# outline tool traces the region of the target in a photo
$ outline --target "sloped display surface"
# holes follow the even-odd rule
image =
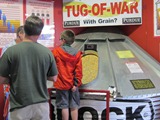
[[[97,71],[95,70],[96,77],[93,77],[93,80],[88,80],[91,81],[82,85],[81,89],[105,90],[110,90],[111,92],[110,94],[113,99],[111,102],[110,108],[114,108],[113,106],[116,104],[120,110],[121,109],[124,116],[122,114],[122,119],[127,119],[126,110],[129,106],[133,109],[128,119],[160,119],[158,110],[160,98],[160,64],[153,58],[135,43],[129,37],[125,35],[115,27],[107,27],[103,28],[99,27],[100,28],[90,28],[76,36],[76,40],[72,46],[84,52],[88,50],[96,51],[96,55],[99,59],[97,61],[93,60],[88,60],[82,61],[84,65],[89,65],[91,70],[93,63],[98,62],[97,67]],[[118,114],[111,114],[112,112],[116,113],[116,111],[112,111],[109,118],[118,119]],[[137,113],[138,117],[135,115],[139,108],[141,110]],[[82,74],[88,74],[85,72]],[[122,104],[127,106],[122,106]],[[118,102],[120,106],[118,106]],[[88,46],[88,48],[85,47]],[[90,70],[85,70],[88,71]]]

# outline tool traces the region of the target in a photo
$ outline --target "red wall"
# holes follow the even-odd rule
[[[3,114],[4,102],[4,98],[3,85],[0,85],[0,120],[3,120]]]
[[[141,47],[146,51],[158,61],[160,62],[160,37],[154,37],[154,26],[153,9],[153,1],[151,0],[142,0],[142,25],[130,26],[121,26],[122,31],[138,44]],[[54,9],[55,27],[55,44],[53,45],[57,46],[59,43],[59,41],[60,33],[64,30],[63,25],[62,5],[62,0],[54,0]],[[0,94],[0,120],[2,119],[3,107],[4,99],[2,99],[2,95]],[[85,29],[86,28],[73,28],[72,30],[77,34]],[[0,92],[2,91],[2,86],[0,86]]]

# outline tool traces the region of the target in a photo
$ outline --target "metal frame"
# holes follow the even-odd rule
[[[110,92],[107,90],[98,90],[84,89],[79,89],[79,91],[85,93],[86,92],[99,93],[106,93],[106,120],[109,120],[109,106],[110,96]],[[51,120],[53,120],[52,114],[51,114],[53,110],[52,106],[51,105],[51,97],[52,91],[55,91],[57,89],[53,88],[48,88],[49,95],[50,97],[49,101],[50,109],[50,116]]]

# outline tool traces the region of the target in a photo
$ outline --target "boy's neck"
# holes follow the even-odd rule
[[[63,46],[72,46],[70,44],[64,43]]]

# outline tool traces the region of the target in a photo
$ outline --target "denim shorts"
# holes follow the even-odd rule
[[[70,90],[56,90],[56,106],[58,109],[71,108],[78,108],[80,104],[80,97],[78,87],[75,92],[73,92]]]

